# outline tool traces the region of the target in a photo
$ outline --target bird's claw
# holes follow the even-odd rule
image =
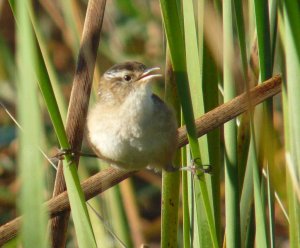
[[[194,174],[195,174],[200,171],[203,173],[207,174],[211,174],[212,172],[213,167],[210,165],[202,165],[202,167],[201,168],[201,163],[200,158],[196,158],[192,160],[192,164],[191,166],[183,167],[179,168],[183,171],[188,171]]]
[[[72,157],[75,157],[76,153],[76,152],[71,149],[72,148],[66,149],[60,148],[62,149],[57,149],[59,150],[57,154],[52,157],[53,158],[57,158],[59,160],[63,160],[66,158],[63,156],[68,155]]]
[[[213,170],[213,169],[212,165],[203,165],[201,164],[201,160],[198,156],[198,158],[194,158],[192,161],[192,166],[193,166],[197,169],[195,170],[201,171],[206,174],[211,174]]]

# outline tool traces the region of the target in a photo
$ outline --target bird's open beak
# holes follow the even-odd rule
[[[158,73],[153,73],[161,70],[160,69],[159,67],[153,67],[155,68],[150,68],[145,70],[138,80],[141,83],[145,83],[150,82],[150,79],[161,77],[162,77],[162,74]]]

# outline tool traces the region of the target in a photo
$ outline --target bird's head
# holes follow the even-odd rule
[[[101,78],[99,85],[98,96],[104,100],[112,100],[121,102],[125,100],[124,99],[131,91],[140,89],[142,87],[147,87],[153,78],[161,77],[162,75],[157,72],[161,69],[159,67],[147,68],[144,64],[137,62],[123,62],[125,63],[120,63],[113,66],[106,71]]]

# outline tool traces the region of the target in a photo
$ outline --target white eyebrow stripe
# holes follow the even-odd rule
[[[116,70],[114,71],[106,72],[104,75],[105,78],[108,79],[119,77],[122,77],[127,74],[130,74],[131,72],[127,70],[126,71],[122,70]]]

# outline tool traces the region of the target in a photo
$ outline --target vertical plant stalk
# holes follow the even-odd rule
[[[198,166],[202,167],[201,158],[196,129],[194,122],[194,116],[190,92],[187,75],[184,38],[181,25],[182,18],[177,4],[169,0],[161,0],[160,2],[166,35],[170,51],[170,56],[173,68],[175,74],[179,98],[181,103],[183,115],[186,124],[189,141],[193,158],[199,158],[199,162]],[[209,196],[204,176],[200,181],[196,176],[196,182],[201,190],[201,194],[204,206],[210,234],[212,241],[214,247],[219,247],[214,222],[214,218],[211,205],[209,200]],[[203,173],[199,173],[200,178]]]
[[[45,186],[43,182],[44,178],[44,169],[42,165],[42,159],[41,155],[34,147],[38,148],[42,132],[42,126],[39,105],[37,100],[38,94],[35,79],[36,81],[34,70],[37,63],[37,49],[31,24],[27,8],[32,4],[30,0],[25,0],[16,2],[16,16],[19,21],[16,31],[17,41],[17,51],[16,55],[18,64],[18,116],[22,129],[19,134],[19,153],[18,162],[19,166],[18,171],[21,184],[21,190],[18,202],[18,206],[23,216],[21,239],[21,247],[31,247],[35,245],[38,247],[47,247],[48,243],[48,238],[46,228],[47,224],[46,209],[42,204],[44,200],[44,194]],[[40,228],[36,229],[37,225]]]
[[[269,17],[269,8],[267,0],[263,2],[256,0],[254,0],[255,14],[256,26],[258,45],[258,50],[260,70],[260,80],[263,81],[272,76],[272,72],[273,64],[271,50],[272,52]],[[254,195],[256,226],[256,243],[259,244],[263,247],[267,247],[271,244],[268,244],[266,226],[266,218],[265,207],[263,199],[264,196],[260,194],[262,180],[261,179],[261,168],[258,166],[253,166]],[[273,99],[268,99],[266,103],[263,104],[263,127],[264,133],[259,138],[262,145],[264,157],[266,158],[268,167],[272,168],[274,165],[274,153],[273,146],[269,146],[265,140],[269,140],[270,144],[274,144],[274,138],[275,132],[273,124]],[[256,150],[253,136],[250,146],[250,150]],[[271,237],[275,234],[270,233]]]
[[[171,173],[164,171],[162,173],[162,191],[161,214],[161,247],[177,247],[178,245],[177,241],[178,223],[178,215],[179,197],[180,179],[180,175],[179,171]],[[169,55],[169,51],[167,47],[165,78],[166,83],[165,92],[165,100],[170,104],[176,109],[177,118],[177,122],[179,123],[180,117],[180,107],[177,100],[177,94],[175,80],[170,59]],[[176,156],[176,162],[179,161],[178,156]]]
[[[236,120],[234,119],[224,124],[224,141],[225,145],[224,149],[225,171],[225,194],[226,204],[225,202],[226,210],[226,242],[227,246],[240,247],[240,228],[239,207],[239,189],[238,178],[237,155],[237,131]],[[232,1],[230,0],[223,3],[223,22],[224,26],[223,39],[224,65],[224,101],[226,102],[234,98],[236,93],[233,71],[233,58],[234,54],[233,39],[233,20]]]
[[[71,148],[76,151],[81,149],[86,117],[87,113],[93,75],[99,42],[100,40],[100,35],[104,14],[106,0],[90,0],[88,4],[80,48],[77,65],[75,73],[67,117],[66,132]],[[66,232],[70,211],[65,211],[59,216],[55,218],[51,221],[51,233],[52,247],[65,247],[66,239]],[[66,189],[63,173],[63,164],[60,162],[58,167],[53,194],[54,197],[62,192]],[[79,157],[75,157],[76,164],[78,165]]]
[[[190,222],[189,201],[188,196],[189,192],[188,181],[188,172],[184,171],[182,173],[182,195],[183,221],[183,247],[186,248],[190,248],[191,246],[191,236],[190,231],[191,227]],[[182,163],[183,165],[187,164],[186,148],[184,146],[181,150],[181,157]]]
[[[300,139],[299,141],[300,133],[299,123],[300,117],[299,107],[300,95],[300,87],[299,83],[300,71],[300,33],[298,25],[300,20],[299,9],[299,5],[297,1],[286,0],[284,3],[284,20],[285,34],[284,32],[285,46],[286,76],[285,85],[283,93],[284,110],[285,130],[286,161],[288,165],[287,168],[287,191],[289,207],[289,218],[290,220],[289,227],[290,247],[300,247],[299,243],[300,237],[300,226],[299,222],[300,216],[300,204],[295,189],[295,180],[299,185],[300,169]]]
[[[183,1],[182,7],[184,30],[184,38],[186,50],[186,63],[192,102],[193,104],[193,110],[195,117],[203,115],[208,106],[205,106],[205,101],[209,97],[204,93],[205,85],[209,81],[204,81],[204,73],[203,66],[204,62],[203,58],[204,48],[203,43],[204,36],[203,32],[204,28],[204,8],[205,4],[204,1],[199,1],[198,6],[198,35],[197,37],[196,23],[194,15],[195,10],[193,1]],[[206,218],[204,206],[200,204],[201,198],[196,198],[195,203],[195,210],[197,214],[194,230],[195,238],[195,242],[199,242],[200,247],[211,247],[212,243],[210,237],[210,231],[207,224],[207,218]],[[205,135],[198,140],[200,151],[202,164],[208,165],[211,164],[211,160],[212,150],[209,150],[208,135]],[[214,221],[216,220],[215,216],[217,204],[217,198],[215,194],[215,187],[212,187],[213,176],[206,175],[205,178],[211,206],[212,205]],[[202,194],[201,189],[197,186],[194,187],[195,195]],[[201,235],[197,235],[196,230],[201,230]],[[206,101],[207,104],[211,103],[212,101]],[[187,148],[188,154],[190,152]]]
[[[213,57],[213,54],[208,46],[207,35],[204,28],[209,22],[207,17],[206,10],[209,4],[207,0],[201,0],[198,4],[198,41],[199,57],[202,70],[202,75],[201,82],[203,93],[205,110],[201,115],[219,106],[219,97],[218,82],[221,77],[217,67],[217,63]],[[217,128],[207,134],[207,142],[209,153],[209,159],[208,164],[213,165],[213,176],[207,175],[206,176],[208,188],[211,195],[211,199],[214,213],[214,218],[218,241],[221,243],[221,231],[222,227],[221,222],[221,215],[220,185],[220,169],[221,162],[220,141],[221,139],[220,128]],[[220,53],[221,48],[216,45],[216,50]]]

